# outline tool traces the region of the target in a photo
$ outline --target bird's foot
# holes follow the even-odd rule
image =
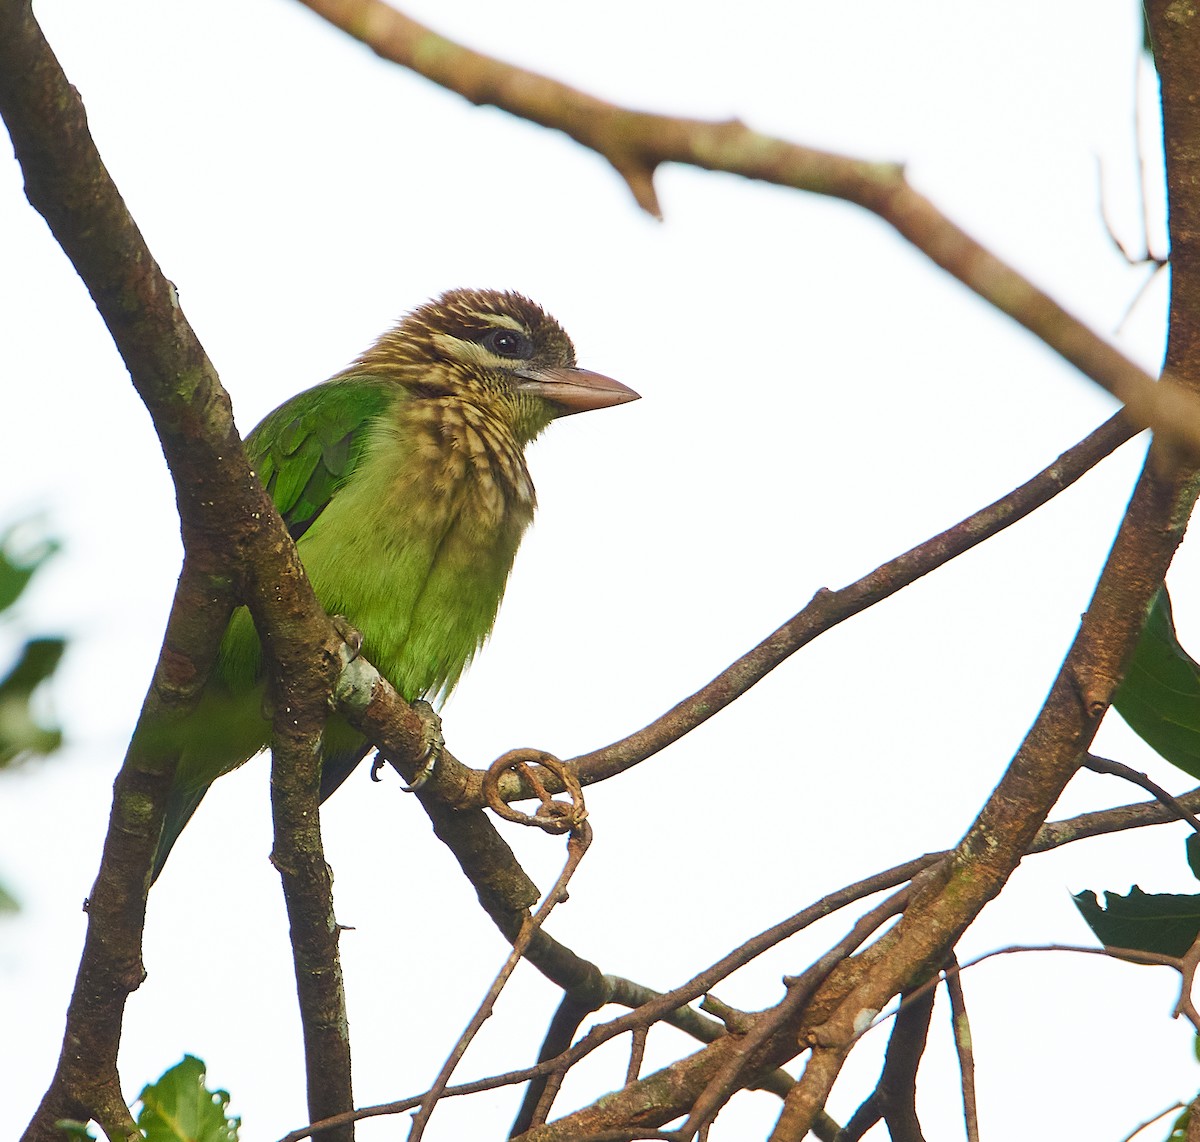
[[[354,627],[344,615],[332,615],[331,620],[336,632],[343,641],[346,648],[346,663],[355,660],[361,653],[364,639],[361,631]]]
[[[423,764],[412,780],[403,787],[405,792],[417,792],[432,776],[445,745],[445,741],[442,733],[440,717],[427,701],[419,699],[412,702],[411,706],[421,718],[423,726],[422,732]]]

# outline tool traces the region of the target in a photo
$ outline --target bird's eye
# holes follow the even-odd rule
[[[483,346],[496,355],[504,358],[521,360],[531,358],[533,351],[532,342],[524,333],[508,328],[490,329],[480,341]]]

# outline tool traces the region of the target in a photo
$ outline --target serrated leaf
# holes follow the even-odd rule
[[[187,1054],[180,1063],[166,1071],[158,1081],[145,1087],[138,1098],[142,1105],[136,1122],[149,1142],[237,1142],[241,1119],[227,1115],[229,1093],[223,1090],[209,1091],[206,1086],[206,1067],[200,1059]]]
[[[1181,646],[1176,636],[1169,596],[1164,586],[1156,597],[1124,680],[1114,696],[1113,705],[1134,731],[1165,759],[1194,777],[1200,778],[1200,667]]]
[[[1126,897],[1105,891],[1105,904],[1102,908],[1095,893],[1089,890],[1076,894],[1073,898],[1083,918],[1100,941],[1106,946],[1133,949],[1177,957],[1185,954],[1200,934],[1200,895],[1147,894],[1134,885]]]

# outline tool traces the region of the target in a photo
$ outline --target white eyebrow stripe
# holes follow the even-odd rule
[[[505,327],[529,336],[529,331],[521,321],[507,314],[491,311],[481,311],[467,310],[466,315],[477,319],[486,325]]]

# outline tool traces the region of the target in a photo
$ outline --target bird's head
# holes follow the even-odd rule
[[[638,399],[639,394],[614,379],[576,367],[574,345],[558,323],[535,303],[513,291],[452,290],[409,313],[356,362],[356,369],[392,376],[419,397],[451,397],[464,400],[503,420],[519,441],[530,441],[554,418],[578,412],[612,406]]]

